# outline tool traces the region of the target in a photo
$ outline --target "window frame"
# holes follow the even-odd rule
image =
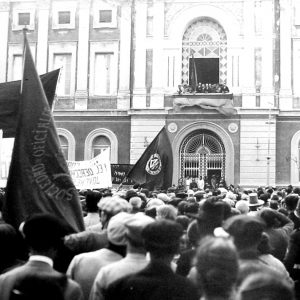
[[[27,30],[35,30],[35,9],[33,8],[29,8],[17,8],[13,10],[13,14],[12,31],[24,30],[22,29],[27,28]],[[30,23],[27,25],[19,25],[19,14],[22,13],[29,13],[30,15]]]

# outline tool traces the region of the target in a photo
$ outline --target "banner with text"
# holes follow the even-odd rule
[[[134,165],[128,164],[111,164],[111,169],[112,183],[115,184],[120,184],[122,183],[124,185],[134,185],[134,181],[129,178],[125,178],[126,175],[131,169]]]
[[[111,169],[109,157],[109,151],[105,149],[102,153],[90,160],[82,161],[67,161],[70,173],[76,188],[79,189],[88,189],[107,188],[112,186],[111,175]]]

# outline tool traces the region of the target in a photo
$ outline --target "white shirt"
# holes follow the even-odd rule
[[[49,257],[41,255],[32,255],[29,257],[29,261],[38,261],[43,262],[49,264],[52,268],[53,266],[53,260]]]

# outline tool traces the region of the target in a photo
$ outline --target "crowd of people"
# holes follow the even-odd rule
[[[219,83],[202,83],[200,82],[194,87],[190,85],[178,85],[178,94],[193,93],[229,93],[229,89],[225,84]]]
[[[189,179],[166,190],[150,191],[137,184],[128,189],[79,190],[85,226],[85,231],[77,233],[72,231],[62,220],[53,215],[42,213],[32,215],[17,229],[2,221],[0,225],[0,300],[68,299],[73,300],[152,299],[243,300],[262,299],[267,300],[278,299],[295,300],[300,298],[300,188],[291,186],[283,188],[263,187],[245,189],[232,185],[227,187],[224,183],[206,185],[204,179]],[[5,197],[3,190],[0,196]]]

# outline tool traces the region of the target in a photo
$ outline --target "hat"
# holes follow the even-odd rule
[[[107,235],[108,239],[112,244],[119,245],[126,245],[126,234],[127,230],[125,225],[128,220],[133,216],[125,212],[120,212],[111,218],[108,224],[107,231]]]
[[[242,214],[247,214],[249,211],[249,202],[245,200],[240,200],[235,204],[235,208],[239,210]]]
[[[166,203],[167,202],[171,201],[170,200],[170,198],[167,194],[163,193],[159,193],[157,196],[157,199],[159,199]]]
[[[257,193],[250,193],[249,196],[249,206],[260,206],[264,204],[264,201],[259,199],[258,200],[258,196]]]
[[[106,197],[100,200],[100,201],[98,204],[98,208],[103,211],[112,215],[115,215],[120,212],[130,212],[132,208],[132,207],[126,200],[121,198],[117,196],[113,197]]]
[[[125,225],[127,229],[127,235],[132,239],[138,241],[142,240],[142,232],[145,227],[155,221],[154,219],[148,216],[147,216],[143,213],[138,213],[134,215],[129,219],[128,219]]]
[[[142,232],[142,237],[144,238],[145,242],[146,249],[150,252],[157,250],[166,250],[166,252],[173,251],[173,249],[176,253],[179,242],[181,235],[182,237],[183,231],[182,226],[174,221],[168,220],[163,219],[163,220],[156,221],[146,226]]]
[[[125,199],[128,200],[132,197],[138,196],[137,192],[133,190],[129,190],[126,192]]]
[[[24,225],[22,231],[25,237],[26,242],[32,247],[37,250],[45,250],[58,245],[63,237],[71,233],[71,229],[67,223],[53,215],[45,213],[41,213],[33,215],[26,220]]]
[[[160,199],[154,198],[150,200],[149,200],[146,206],[148,208],[146,209],[151,209],[151,208],[155,207],[166,204]]]
[[[188,196],[187,193],[180,191],[182,192],[177,192],[176,195],[176,197],[183,199],[187,197]]]
[[[131,197],[129,201],[129,204],[131,204],[133,208],[140,208],[142,204],[142,201],[140,197]]]

